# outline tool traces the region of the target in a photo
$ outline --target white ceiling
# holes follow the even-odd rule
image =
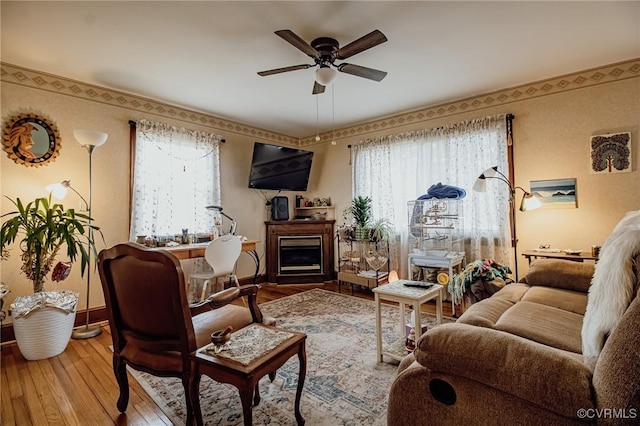
[[[315,135],[317,121],[321,133],[378,118],[582,70],[640,57],[640,2],[579,2],[502,2],[368,1],[336,2],[314,1],[282,2],[146,1],[136,2],[108,1],[60,2],[1,1],[1,58],[4,62],[158,100],[298,138]],[[349,58],[346,62],[389,72],[381,83],[341,73],[334,85],[335,125],[332,116],[332,89],[317,97],[311,94],[314,78],[314,69],[301,70],[265,77],[257,76],[258,71],[313,62],[303,53],[273,33],[288,28],[308,42],[319,36],[334,37],[343,46],[377,28],[385,34],[389,41]]]

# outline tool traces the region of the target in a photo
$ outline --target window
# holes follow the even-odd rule
[[[401,244],[392,245],[392,256],[398,263],[394,268],[406,268],[408,229],[407,202],[425,194],[431,185],[438,183],[464,188],[466,193],[463,203],[463,231],[468,261],[486,257],[493,258],[501,262],[510,263],[509,191],[506,185],[488,185],[488,193],[473,193],[472,188],[478,176],[489,167],[497,165],[500,170],[507,170],[507,150],[505,117],[491,116],[439,128],[419,131],[373,140],[366,140],[352,146],[353,182],[354,195],[370,196],[373,201],[373,214],[375,218],[386,217],[393,222]]]
[[[162,123],[140,120],[136,125],[133,153],[134,162],[133,171],[130,240],[135,241],[137,236],[172,236],[181,235],[184,228],[191,234],[211,234],[214,224],[214,213],[206,209],[206,205],[220,205],[219,146],[220,138],[216,135],[179,128]]]

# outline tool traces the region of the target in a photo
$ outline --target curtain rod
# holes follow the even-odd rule
[[[129,124],[131,128],[135,129],[137,126],[137,122],[133,120],[129,120],[128,123]],[[226,139],[222,138],[220,138],[220,143],[226,143]]]
[[[514,118],[515,120],[515,115],[510,113],[506,114],[505,113],[505,117],[507,129],[507,139],[508,145],[512,145],[513,141],[513,131],[512,122]],[[353,148],[352,147],[350,143],[347,147],[349,149]]]

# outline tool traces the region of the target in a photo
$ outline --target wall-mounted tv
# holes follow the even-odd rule
[[[278,146],[259,142],[255,142],[254,146],[249,179],[249,188],[271,190],[307,191],[308,182],[312,163],[313,152],[294,148]]]

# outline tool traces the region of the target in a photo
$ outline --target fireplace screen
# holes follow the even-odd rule
[[[293,275],[298,274],[319,273],[323,273],[322,266],[322,236],[285,237],[278,237],[278,266],[280,274],[288,274]]]

